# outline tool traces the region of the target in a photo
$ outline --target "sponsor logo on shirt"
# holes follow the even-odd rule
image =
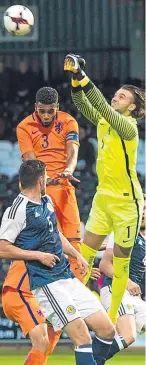
[[[32,134],[35,134],[40,131],[38,130],[34,131],[32,131]]]
[[[39,217],[41,215],[37,212],[35,212],[35,218]]]

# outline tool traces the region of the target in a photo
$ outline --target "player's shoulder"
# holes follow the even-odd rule
[[[67,124],[71,121],[73,121],[77,123],[77,122],[74,117],[70,114],[66,112],[60,111],[59,110],[57,114],[58,118],[56,118],[60,121],[61,121],[66,124]]]
[[[52,200],[50,196],[46,194],[46,196],[45,194],[42,198],[42,201],[46,204],[48,209],[52,211],[54,211],[53,201]]]
[[[31,126],[31,123],[35,121],[34,114],[31,114],[26,117],[18,124],[17,129],[21,128],[26,129],[30,124]]]
[[[127,120],[133,123],[133,125],[134,123],[136,127],[137,125],[137,120],[131,116],[127,117]]]
[[[3,216],[3,221],[8,219],[12,219],[18,221],[24,221],[26,217],[26,208],[28,203],[28,199],[20,193],[14,200],[11,206],[8,207],[5,212]]]
[[[145,236],[143,236],[139,233],[136,239],[136,245],[137,247],[141,246],[145,247],[146,245],[146,239],[143,237]]]

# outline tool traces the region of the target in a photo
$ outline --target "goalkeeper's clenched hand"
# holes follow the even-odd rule
[[[85,60],[78,55],[70,54],[69,54],[65,57],[64,64],[64,69],[65,71],[69,71],[73,73],[74,74],[76,74],[84,72],[85,71],[82,71],[85,66]]]

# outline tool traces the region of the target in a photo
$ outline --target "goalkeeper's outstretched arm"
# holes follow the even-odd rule
[[[84,114],[87,119],[91,120],[91,116],[96,118],[93,123],[95,124],[96,119],[96,125],[101,116],[110,124],[113,129],[115,129],[121,138],[127,140],[131,140],[135,138],[137,134],[137,126],[129,119],[123,116],[114,110],[108,103],[103,95],[97,87],[91,82],[89,78],[85,75],[85,76],[82,80],[78,82],[82,90],[83,91],[79,91],[79,86],[74,88],[74,79],[72,82],[72,97],[73,101],[80,111]]]
[[[76,87],[73,87],[73,85],[72,86],[72,99],[78,110],[90,121],[92,122],[96,127],[98,122],[101,117],[100,113],[95,109],[87,98],[85,94],[80,86]],[[73,84],[76,84],[73,81],[75,80],[72,80],[72,85]]]
[[[131,120],[115,111],[108,103],[100,91],[90,80],[82,69],[81,62],[85,65],[85,61],[80,56],[72,54],[68,54],[65,58],[64,63],[64,70],[72,73],[74,77],[72,81],[72,85],[73,91],[72,95],[78,92],[79,93],[72,97],[78,107],[88,119],[97,124],[100,115],[110,124],[112,128],[116,130],[116,131],[122,139],[129,140],[133,140],[137,136],[138,132],[136,124]],[[79,85],[82,89],[83,93],[78,90]],[[93,118],[91,118],[91,113]]]

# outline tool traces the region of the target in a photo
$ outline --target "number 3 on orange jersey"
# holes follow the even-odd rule
[[[42,148],[47,148],[49,143],[48,140],[48,135],[46,134],[42,134],[42,136],[44,143],[42,143]]]

